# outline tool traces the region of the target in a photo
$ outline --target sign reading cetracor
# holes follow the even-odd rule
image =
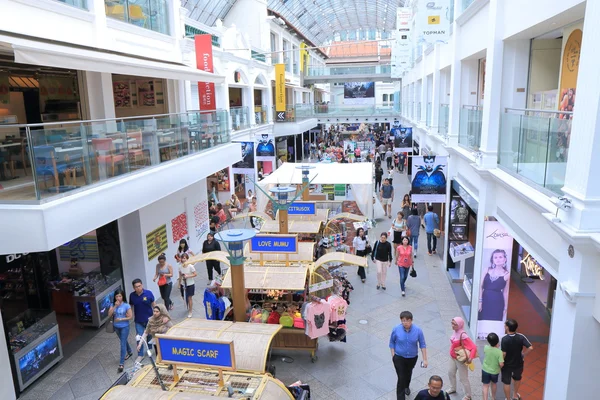
[[[188,338],[178,338],[166,337],[162,335],[157,335],[159,355],[158,362],[170,364],[188,364],[212,367],[229,370],[235,370],[235,358],[233,345],[233,341],[211,341]]]
[[[316,204],[313,202],[295,202],[289,205],[288,212],[289,215],[316,215]]]
[[[250,240],[250,250],[254,253],[298,253],[298,246],[297,235],[257,235]]]

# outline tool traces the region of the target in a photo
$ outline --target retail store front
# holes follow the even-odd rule
[[[117,223],[112,222],[48,252],[0,255],[0,307],[8,345],[9,357],[17,392],[21,392],[62,359],[64,354],[71,354],[83,346],[108,319],[108,310],[112,304],[114,291],[119,288],[124,289]]]

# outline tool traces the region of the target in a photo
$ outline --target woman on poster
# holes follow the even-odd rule
[[[480,287],[479,306],[479,320],[502,321],[506,320],[506,315],[508,300],[508,281],[510,277],[510,271],[508,267],[506,250],[497,249],[492,252],[490,259],[490,264],[482,278]]]

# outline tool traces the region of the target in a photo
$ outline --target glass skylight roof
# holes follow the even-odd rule
[[[224,18],[236,2],[236,0],[180,0],[183,7],[190,11],[189,18],[193,19],[210,27],[214,26],[217,19],[223,20]]]

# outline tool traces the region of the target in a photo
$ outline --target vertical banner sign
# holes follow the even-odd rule
[[[582,30],[576,29],[569,35],[564,49],[561,69],[560,86],[560,90],[558,102],[559,111],[573,111],[575,99],[581,46],[582,36]],[[560,119],[570,119],[573,115],[561,114]]]
[[[397,10],[395,41],[392,51],[392,69],[391,73],[392,78],[400,78],[403,72],[408,70],[412,45],[411,35],[412,15],[412,8],[399,7]]]
[[[306,56],[307,52],[306,49],[306,45],[303,41],[301,44],[300,42],[300,72],[303,72],[305,69]]]
[[[478,316],[477,335],[480,340],[484,340],[490,332],[494,332],[500,337],[504,336],[504,322],[507,317],[507,311],[510,280],[513,239],[498,221],[485,221],[484,226],[484,234],[481,278],[478,309]]]
[[[212,38],[210,34],[203,34],[194,36],[196,59],[196,65],[197,69],[207,72],[213,73],[213,63],[212,42]],[[199,100],[199,109],[211,111],[216,110],[215,89],[214,83],[204,82],[198,82]]]
[[[449,35],[450,25],[449,15],[450,11],[450,0],[437,0],[433,1],[427,0],[419,0],[418,4],[418,8],[416,16],[417,28],[417,36],[418,42],[425,43],[447,43]]]
[[[446,189],[447,181],[446,177],[447,163],[447,156],[412,156],[412,201],[415,203],[444,203],[446,199]]]
[[[281,122],[285,121],[286,103],[285,76],[285,64],[276,64],[275,69],[276,83],[275,81],[276,89],[276,121]]]

